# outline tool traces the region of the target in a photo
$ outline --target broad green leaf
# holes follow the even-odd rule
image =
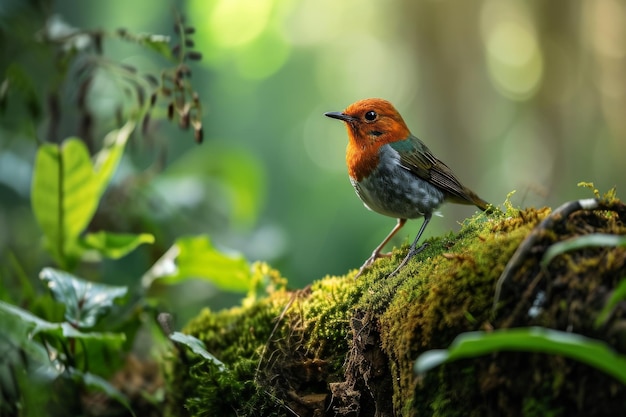
[[[52,144],[45,144],[40,147],[36,157],[32,188],[33,209],[37,220],[44,233],[48,245],[54,258],[65,268],[69,267],[82,255],[81,247],[77,243],[78,236],[85,228],[95,213],[100,199],[120,162],[127,141],[134,129],[134,123],[130,122],[120,129],[111,132],[105,139],[103,148],[95,157],[95,168],[92,163],[88,150],[79,138],[69,138],[60,146]]]
[[[72,138],[64,141],[62,145],[45,144],[40,147],[36,157],[32,189],[32,198],[34,214],[47,240],[53,255],[61,265],[67,266],[68,262],[67,255],[76,250],[74,246],[75,240],[91,219],[97,207],[99,198],[99,190],[87,148],[79,139]]]
[[[18,318],[20,320],[28,326],[28,333],[30,337],[42,332],[56,333],[60,336],[65,336],[65,330],[62,328],[61,323],[53,323],[42,319],[25,310],[13,305],[0,301],[0,316],[7,315]]]
[[[208,360],[217,366],[220,372],[227,370],[225,364],[219,360],[213,355],[207,351],[204,343],[200,340],[193,336],[184,334],[179,332],[174,332],[168,336],[173,341],[179,343],[189,348],[193,352],[199,355]]]
[[[588,247],[626,247],[626,236],[607,234],[590,234],[579,236],[556,243],[550,246],[543,256],[541,263],[541,267],[547,267],[552,260],[557,256],[569,251],[581,249]]]
[[[65,318],[74,326],[78,328],[88,328],[93,327],[101,316],[108,312],[116,299],[125,296],[127,292],[127,287],[106,285],[93,283],[79,279],[68,273],[50,268],[44,268],[40,274],[40,278],[47,283],[55,299],[65,305]]]
[[[69,368],[68,372],[74,380],[84,383],[88,388],[97,390],[103,392],[109,397],[115,400],[124,406],[134,417],[135,415],[126,396],[119,391],[107,381],[97,375],[79,370],[74,368]]]
[[[88,333],[82,332],[71,325],[67,322],[55,323],[44,320],[34,315],[28,311],[4,302],[0,300],[0,322],[4,322],[8,318],[20,320],[26,326],[28,337],[31,338],[38,334],[45,334],[67,339],[72,338],[88,339],[109,344],[114,348],[121,347],[125,339],[125,335],[120,333],[102,333],[94,332]]]
[[[538,327],[525,328],[505,329],[490,332],[470,332],[458,335],[448,350],[434,350],[428,351],[419,356],[414,365],[415,373],[422,374],[439,365],[465,358],[472,358],[492,353],[504,351],[516,351],[533,352],[559,355],[580,361],[612,376],[622,383],[626,383],[626,357],[619,355],[603,342],[576,334]]]
[[[105,137],[103,147],[94,157],[94,164],[95,176],[99,194],[100,197],[104,192],[115,172],[123,155],[126,143],[134,130],[135,124],[129,121],[122,128],[112,131]]]
[[[22,313],[26,311],[0,301],[0,323],[2,323],[2,337],[0,337],[0,348],[4,352],[3,357],[8,352],[14,350],[9,346],[18,347],[28,356],[29,362],[33,361],[38,365],[49,363],[49,357],[47,352],[43,345],[33,340],[31,336],[33,325]]]
[[[211,243],[207,236],[179,238],[176,242],[143,277],[142,283],[144,287],[148,288],[155,279],[159,279],[167,283],[178,283],[187,279],[197,278],[209,281],[222,290],[240,292],[247,292],[251,284],[251,276],[250,265],[241,255],[229,256],[217,250]]]
[[[608,318],[611,311],[615,308],[617,304],[626,298],[626,278],[623,278],[618,285],[611,294],[609,299],[604,306],[596,319],[595,324],[596,327],[600,327],[605,323]]]
[[[149,234],[121,234],[101,231],[96,233],[90,233],[84,236],[81,240],[81,246],[86,249],[90,249],[98,251],[103,256],[113,259],[117,259],[126,255],[140,245],[144,243],[153,244],[155,239],[153,235]]]

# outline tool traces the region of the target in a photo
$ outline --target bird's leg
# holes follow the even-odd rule
[[[431,218],[431,213],[424,214],[424,220],[420,228],[416,237],[410,247],[408,253],[400,264],[389,276],[393,276],[402,268],[407,264],[409,260],[426,248],[429,243],[425,243],[418,247],[417,248],[417,244],[419,240]]]
[[[381,253],[383,248],[399,230],[403,227],[407,220],[408,219],[397,219],[397,223],[394,227],[381,243],[376,247],[372,254],[365,262],[360,268],[358,272],[355,276],[355,279],[359,277],[365,269],[372,265],[374,261],[378,258],[383,257],[387,257],[391,255],[391,253]]]

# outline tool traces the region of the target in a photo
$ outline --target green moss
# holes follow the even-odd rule
[[[419,415],[442,416],[493,415],[514,411],[509,415],[567,415],[596,398],[595,416],[622,403],[625,391],[608,378],[571,361],[541,355],[509,353],[448,364],[418,381],[413,373],[413,361],[423,351],[447,347],[460,332],[509,326],[540,325],[563,329],[572,327],[581,333],[621,341],[619,334],[603,337],[593,326],[593,319],[608,291],[626,272],[626,251],[619,248],[598,248],[561,255],[544,272],[538,265],[541,254],[550,243],[567,238],[581,231],[626,234],[623,214],[579,211],[553,229],[543,231],[535,249],[523,260],[515,276],[505,286],[497,316],[492,313],[495,283],[521,242],[550,212],[550,208],[517,210],[505,203],[505,210],[489,214],[478,214],[464,222],[460,232],[429,240],[429,246],[396,275],[389,277],[406,252],[406,247],[380,260],[355,281],[354,271],[342,277],[328,276],[299,291],[286,291],[284,278],[264,264],[257,265],[258,285],[241,306],[218,312],[204,310],[183,329],[204,341],[209,352],[225,363],[228,371],[220,372],[210,363],[183,351],[174,351],[169,366],[170,399],[168,415],[179,415],[183,409],[193,416],[216,415],[268,416],[273,415]],[[551,292],[541,314],[532,318],[525,314],[539,290]],[[575,381],[582,375],[598,383],[577,388]],[[583,391],[588,399],[575,400]]]

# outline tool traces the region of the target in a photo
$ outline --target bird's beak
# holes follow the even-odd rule
[[[341,112],[327,112],[323,114],[328,117],[337,119],[346,122],[353,122],[354,118],[351,116]]]

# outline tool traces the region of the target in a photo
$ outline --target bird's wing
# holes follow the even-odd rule
[[[417,138],[412,137],[403,141],[391,143],[390,146],[400,154],[400,165],[420,178],[428,181],[439,188],[452,200],[459,203],[476,204],[476,195],[461,184],[449,167],[433,155],[429,149]]]

